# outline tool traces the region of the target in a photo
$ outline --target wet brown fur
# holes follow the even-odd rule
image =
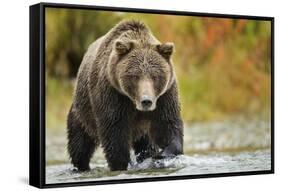
[[[89,169],[89,162],[91,157],[98,145],[102,146],[108,163],[111,170],[126,170],[130,159],[129,151],[132,147],[138,157],[138,161],[141,161],[147,157],[154,155],[160,155],[164,157],[182,153],[183,130],[182,121],[180,115],[180,106],[178,100],[178,91],[171,59],[172,50],[170,45],[163,45],[155,38],[147,27],[142,23],[135,21],[123,21],[110,30],[109,32],[90,45],[88,50],[84,57],[78,73],[76,86],[72,105],[68,117],[67,125],[68,131],[68,151],[73,165],[82,171]],[[152,80],[157,97],[157,106],[155,110],[148,112],[137,111],[134,102],[137,96],[137,83],[144,75]],[[162,153],[157,153],[158,149],[162,149]],[[119,44],[119,39],[122,43]]]

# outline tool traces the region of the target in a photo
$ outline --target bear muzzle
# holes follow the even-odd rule
[[[138,110],[143,111],[151,111],[155,109],[156,107],[156,97],[154,91],[153,83],[151,79],[145,78],[143,79],[141,79],[138,84],[138,88],[139,92],[136,100],[136,105]]]
[[[136,105],[138,110],[141,111],[151,111],[155,109],[156,107],[156,103],[155,98],[154,100],[151,96],[147,95],[142,95],[139,100],[140,101],[137,101]]]
[[[142,108],[146,109],[145,110],[149,109],[152,105],[153,103],[152,98],[148,97],[150,96],[144,95],[140,98],[142,99],[140,100]]]

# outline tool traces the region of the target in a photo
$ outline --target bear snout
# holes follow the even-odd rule
[[[152,80],[146,77],[138,81],[138,94],[136,100],[136,105],[138,110],[143,111],[151,111],[155,109],[156,105],[156,101],[154,89]]]
[[[151,111],[155,109],[156,107],[156,100],[152,97],[148,95],[142,95],[138,101],[136,101],[136,106],[139,111]]]
[[[146,95],[144,95],[142,96],[140,101],[143,108],[145,109],[149,109],[152,105],[153,103],[152,98]]]

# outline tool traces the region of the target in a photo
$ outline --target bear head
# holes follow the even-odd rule
[[[144,44],[136,40],[122,39],[117,39],[114,43],[112,51],[109,60],[108,77],[113,87],[114,87],[122,94],[128,97],[134,104],[137,110],[142,111],[153,111],[157,106],[157,99],[166,92],[171,85],[174,79],[174,72],[171,59],[174,49],[173,43],[163,43],[158,42],[153,44],[148,43]]]

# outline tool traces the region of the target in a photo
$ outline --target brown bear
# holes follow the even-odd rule
[[[101,144],[110,169],[113,170],[126,170],[130,161],[130,150],[134,149],[138,162],[142,162],[147,157],[161,158],[166,157],[172,157],[183,153],[183,125],[180,114],[180,107],[178,97],[178,90],[171,58],[174,48],[173,43],[161,43],[154,37],[149,29],[142,23],[138,21],[123,21],[118,24],[107,33],[90,45],[84,57],[78,72],[77,81],[72,105],[68,115],[67,123],[68,135],[68,151],[73,165],[80,171],[90,170],[89,164],[91,157],[97,147]]]

